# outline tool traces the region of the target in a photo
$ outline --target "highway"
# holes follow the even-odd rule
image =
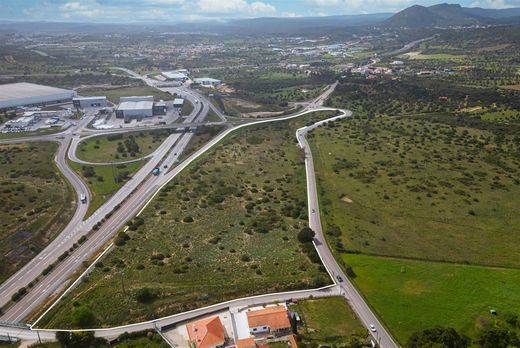
[[[137,207],[154,193],[159,185],[157,177],[151,177],[147,180],[153,168],[161,165],[161,161],[178,141],[181,147],[177,147],[177,156],[191,138],[192,133],[173,133],[160,145],[142,168],[119,190],[91,216],[85,222],[83,219],[88,208],[88,204],[78,204],[74,217],[62,232],[40,253],[0,286],[0,306],[5,306],[11,299],[12,294],[22,287],[26,287],[32,281],[38,277],[42,278],[33,289],[28,289],[27,295],[2,314],[1,319],[11,321],[21,321],[50,297],[65,283],[70,275],[81,267],[83,261],[89,258],[106,242],[108,238],[91,238],[103,233],[104,227],[94,232],[87,242],[83,244],[46,276],[40,276],[44,269],[66,251],[70,249],[79,238],[91,231],[95,225],[110,213],[126,199]],[[87,186],[77,174],[67,165],[66,156],[70,144],[73,152],[80,140],[81,129],[89,123],[91,118],[85,117],[78,126],[61,133],[55,134],[51,137],[47,136],[27,138],[9,139],[4,143],[12,143],[39,140],[60,141],[61,145],[55,159],[57,166],[72,184],[77,194],[77,203],[81,194],[86,194],[90,202],[90,193]],[[123,207],[113,217],[118,217],[119,221],[105,224],[110,232],[109,237],[129,219]],[[202,111],[200,102],[184,120],[185,124],[199,123],[205,115]],[[171,165],[176,158],[170,158],[166,165]],[[136,190],[135,197],[128,197]]]
[[[209,150],[231,132],[250,125],[287,120],[317,111],[339,111],[334,108],[326,108],[321,106],[334,89],[335,84],[308,105],[304,111],[288,116],[253,121],[230,128],[222,132],[170,171],[163,170],[159,176],[153,176],[149,174],[152,168],[157,166],[170,168],[188,143],[193,133],[174,133],[158,148],[145,166],[120,190],[88,219],[78,225],[69,234],[61,233],[38,257],[31,261],[29,269],[23,268],[18,274],[19,278],[13,276],[6,283],[11,283],[2,295],[27,283],[39,275],[45,266],[54,261],[63,251],[68,250],[77,239],[92,229],[95,223],[107,216],[100,228],[91,232],[87,241],[79,246],[70,256],[60,263],[30,291],[4,314],[1,319],[13,322],[19,322],[40,306],[56,296],[70,280],[70,276],[81,268],[83,261],[93,258],[114,236],[130,218],[141,212],[159,191],[165,185],[191,163]],[[316,234],[314,243],[326,268],[336,284],[321,290],[310,290],[306,292],[294,292],[279,294],[268,294],[245,299],[238,299],[206,308],[196,310],[148,322],[121,327],[95,330],[97,335],[105,337],[114,337],[126,331],[135,331],[167,325],[215,310],[215,306],[244,305],[280,301],[298,296],[321,295],[336,291],[346,297],[365,326],[373,323],[377,328],[377,332],[372,334],[382,348],[394,348],[398,346],[356,289],[342,271],[329,249],[322,233],[312,155],[305,136],[308,131],[325,123],[326,120],[297,130],[296,135],[299,144],[304,151],[307,177],[309,224]],[[185,119],[186,123],[202,120],[211,104],[200,98],[202,102],[194,103],[194,111]],[[73,137],[72,132],[68,132],[64,137],[67,146],[60,147],[56,161],[64,163],[66,150]],[[32,331],[0,325],[0,332],[5,331],[13,335],[29,336]],[[342,114],[329,120],[336,120],[352,116],[350,111],[339,110]],[[64,171],[71,170],[65,165]],[[342,281],[337,281],[337,276],[341,277]],[[187,95],[187,91],[183,91],[183,96]],[[197,98],[194,93],[190,98]],[[115,206],[121,207],[114,211]],[[106,215],[113,211],[112,216]],[[51,330],[46,334],[55,332]]]

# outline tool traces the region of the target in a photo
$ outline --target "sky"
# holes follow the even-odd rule
[[[224,20],[232,18],[269,17],[292,17],[311,16],[346,15],[385,12],[396,12],[414,4],[429,5],[444,2],[440,0],[285,0],[0,0],[0,19],[7,20],[86,22],[127,23],[133,22],[156,23],[214,20]],[[455,1],[443,0],[469,7],[500,8],[520,7],[520,0],[461,0]]]

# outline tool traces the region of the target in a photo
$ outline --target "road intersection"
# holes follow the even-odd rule
[[[13,322],[21,321],[38,308],[56,298],[57,295],[70,280],[70,276],[81,269],[84,261],[91,259],[106,245],[130,218],[140,213],[159,191],[166,184],[191,163],[210,149],[230,133],[240,128],[256,124],[281,121],[298,117],[317,111],[337,111],[340,115],[297,130],[296,134],[299,145],[305,153],[308,198],[309,220],[310,227],[317,232],[314,243],[324,265],[333,279],[334,285],[321,289],[262,295],[244,299],[239,299],[152,321],[113,328],[95,330],[96,335],[111,338],[117,337],[120,333],[162,327],[231,305],[246,305],[288,300],[294,298],[340,294],[346,297],[365,326],[372,324],[378,326],[378,331],[372,334],[381,347],[388,348],[398,347],[394,340],[377,318],[358,291],[345,275],[333,256],[324,238],[321,228],[315,178],[311,152],[305,136],[307,132],[329,121],[336,121],[342,118],[351,117],[351,112],[321,106],[334,89],[334,84],[317,98],[309,103],[302,112],[287,116],[248,122],[226,129],[203,146],[178,165],[171,168],[193,135],[192,133],[174,133],[154,152],[145,166],[119,191],[93,215],[66,234],[66,229],[37,257],[0,287],[1,294],[0,303],[10,299],[10,294],[39,275],[49,262],[54,262],[61,252],[69,249],[79,237],[91,231],[88,239],[75,250],[48,275],[42,278],[34,289],[8,309],[1,319]],[[184,122],[200,122],[211,108],[224,120],[225,116],[206,99],[194,92],[173,87],[168,90],[198,101],[194,103],[194,110]],[[0,330],[23,339],[36,339],[37,333],[54,338],[55,330],[19,329],[0,324]],[[63,161],[70,143],[79,144],[79,135],[73,135],[68,131],[63,137],[66,144],[61,146],[57,158]],[[154,166],[166,166],[171,171],[164,171],[158,176],[148,175]],[[149,84],[153,83],[148,78],[135,74],[131,75],[142,80]],[[104,223],[96,230],[92,230],[93,226],[103,219]],[[345,281],[339,282],[336,278],[339,274]],[[71,169],[65,164],[64,172]]]

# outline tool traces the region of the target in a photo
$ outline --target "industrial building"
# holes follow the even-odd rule
[[[139,120],[139,121],[147,117],[151,117],[157,115],[166,115],[166,103],[162,101],[154,102],[153,96],[134,96],[130,97],[120,97],[120,103],[116,110],[116,118],[124,118],[124,122],[129,122],[134,119]]]
[[[10,120],[6,122],[4,126],[6,129],[13,130],[24,130],[28,127],[33,125],[35,122],[39,120],[40,119],[34,116],[23,116],[14,120]]]
[[[106,96],[93,96],[91,97],[79,97],[73,98],[73,106],[77,108],[103,107],[107,107],[107,100]]]
[[[167,81],[174,81],[185,82],[188,78],[188,77],[185,73],[176,71],[169,71],[167,72],[162,72],[161,75],[165,77]]]
[[[29,83],[22,82],[20,83],[13,83],[0,85],[0,110],[5,110],[23,106],[28,106],[54,104],[64,102],[70,102],[76,95],[76,91]]]
[[[175,98],[173,102],[173,106],[176,108],[182,108],[184,103],[184,99],[180,98]]]
[[[207,87],[217,87],[221,84],[221,80],[219,80],[207,77],[203,77],[205,78],[197,78],[193,79],[193,82],[200,85]]]

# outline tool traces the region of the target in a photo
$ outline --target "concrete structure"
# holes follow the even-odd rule
[[[134,102],[147,101],[152,102],[154,101],[154,97],[152,96],[130,96],[126,97],[120,97],[119,103],[127,102]]]
[[[180,98],[175,98],[173,102],[173,106],[178,108],[182,108],[184,103],[184,99]]]
[[[22,130],[32,125],[39,119],[34,116],[24,116],[16,119],[7,121],[4,126],[7,129],[15,129]]]
[[[186,74],[182,72],[178,71],[170,71],[166,72],[162,72],[161,74],[169,81],[174,81],[185,82],[188,78]]]
[[[20,83],[4,84],[0,86],[0,110],[4,110],[22,106],[39,105],[44,105],[71,101],[72,98],[76,97],[76,92],[74,91],[41,85],[22,82]]]
[[[125,101],[120,103],[116,110],[116,118],[124,118],[125,122],[128,122],[133,119],[141,120],[146,117],[150,117],[153,116],[153,101]]]
[[[165,102],[161,100],[162,101],[156,102],[154,103],[153,108],[153,115],[166,115],[166,113],[167,107]]]
[[[225,344],[224,328],[220,319],[218,316],[208,318],[199,320],[195,322],[187,324],[186,327],[188,333],[190,345],[195,348],[212,348],[223,347]]]
[[[216,87],[220,85],[221,83],[221,81],[219,80],[207,77],[203,77],[205,78],[197,78],[193,79],[194,83],[199,84],[206,87]]]
[[[94,96],[90,97],[79,97],[73,98],[73,106],[77,108],[101,107],[106,107],[107,105],[107,100],[106,96]]]
[[[249,329],[251,335],[257,335],[268,334],[280,336],[286,335],[291,333],[291,326],[287,310],[284,306],[278,305],[274,306],[270,306],[259,310],[252,310],[247,313],[247,317]]]

